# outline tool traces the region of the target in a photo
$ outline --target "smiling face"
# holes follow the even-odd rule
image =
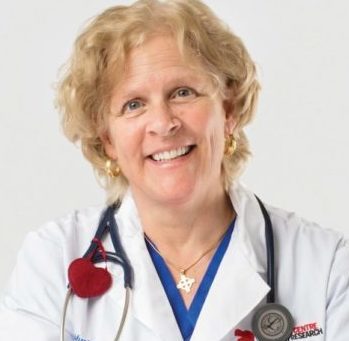
[[[128,56],[125,71],[118,86],[113,91],[111,101],[111,114],[108,120],[108,130],[102,137],[106,153],[112,159],[117,161],[130,186],[136,200],[146,200],[160,204],[180,204],[199,199],[203,200],[208,194],[212,195],[223,190],[222,171],[222,160],[224,152],[224,137],[232,133],[234,122],[232,115],[228,110],[231,106],[227,105],[203,69],[190,67],[180,53],[176,41],[169,36],[154,36],[138,47],[133,49]]]

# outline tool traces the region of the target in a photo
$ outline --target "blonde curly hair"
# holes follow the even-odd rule
[[[237,124],[234,131],[234,137],[237,142],[237,148],[234,154],[223,159],[224,184],[226,189],[240,173],[250,153],[247,139],[243,129],[252,119],[255,109],[260,86],[256,76],[256,68],[241,40],[200,0],[140,0],[129,6],[117,6],[109,8],[89,22],[86,27],[76,40],[73,52],[58,83],[56,104],[62,115],[62,126],[65,134],[72,142],[79,142],[84,155],[92,164],[108,193],[108,203],[121,199],[129,184],[123,174],[115,178],[108,177],[105,167],[107,157],[100,136],[105,131],[107,119],[110,112],[110,98],[112,90],[121,77],[127,56],[131,49],[142,44],[150,34],[168,32],[177,40],[180,51],[200,59],[212,80],[222,89],[231,89],[234,95],[234,114]]]

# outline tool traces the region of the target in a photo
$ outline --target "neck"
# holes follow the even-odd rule
[[[223,188],[210,195],[203,195],[199,198],[179,205],[173,205],[169,204],[165,205],[146,202],[135,199],[144,231],[149,238],[161,249],[165,249],[174,254],[180,252],[190,256],[190,250],[194,250],[193,254],[209,245],[221,236],[228,227],[235,214],[229,198]]]

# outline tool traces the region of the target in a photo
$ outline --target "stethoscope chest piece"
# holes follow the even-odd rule
[[[282,305],[275,303],[267,303],[258,309],[253,317],[252,324],[252,329],[257,339],[261,341],[284,341],[288,340],[291,335],[294,325],[294,321],[289,311]]]

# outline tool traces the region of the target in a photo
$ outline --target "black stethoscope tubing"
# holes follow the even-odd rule
[[[106,256],[105,260],[100,253],[96,252],[98,245],[96,242],[92,241],[89,247],[83,256],[83,258],[87,258],[89,255],[93,254],[91,261],[94,263],[99,263],[105,261],[109,261],[115,264],[119,265],[123,268],[124,276],[124,287],[132,289],[133,287],[134,278],[133,269],[128,258],[126,253],[121,243],[118,229],[115,218],[115,214],[120,206],[120,201],[114,204],[109,206],[102,215],[97,230],[95,234],[94,239],[98,240],[102,240],[106,233],[106,232],[110,232],[111,239],[113,246],[115,252],[106,252]]]
[[[264,205],[260,199],[255,195],[263,215],[265,223],[265,238],[266,242],[267,264],[267,282],[270,288],[270,290],[267,296],[267,303],[275,303],[275,274],[274,251],[274,241],[273,230],[271,220],[269,215]]]

